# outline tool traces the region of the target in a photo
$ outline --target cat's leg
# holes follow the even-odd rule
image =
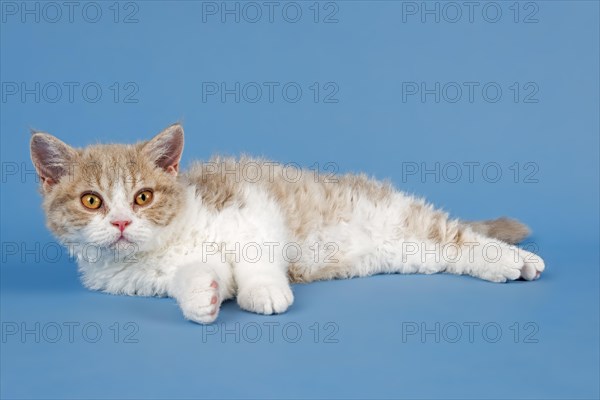
[[[371,219],[359,225],[368,229],[346,229],[346,232],[353,232],[352,240],[344,239],[340,246],[343,262],[324,266],[302,280],[308,281],[322,279],[342,278],[371,275],[381,273],[422,273],[429,274],[441,272],[469,275],[495,282],[501,282],[522,278],[528,280],[537,279],[544,269],[544,261],[538,256],[495,238],[484,235],[473,228],[472,224],[449,218],[447,213],[435,209],[423,201],[398,195],[394,200],[390,202],[390,207],[371,210]]]
[[[241,308],[256,313],[265,314],[284,313],[293,302],[293,295],[287,275],[288,264],[280,254],[281,245],[270,250],[265,246],[260,246],[262,255],[259,259],[253,260],[248,257],[243,257],[234,265],[234,276],[237,286],[237,301]]]
[[[431,273],[444,272],[462,275],[469,275],[493,282],[504,282],[521,278],[527,280],[538,279],[545,267],[543,260],[538,256],[517,247],[498,240],[474,233],[467,229],[460,234],[460,240],[447,242],[417,241],[406,241],[402,243],[401,266],[401,272]]]
[[[172,281],[169,294],[176,299],[186,319],[204,324],[213,322],[217,317],[222,301],[232,297],[235,291],[235,286],[230,265],[217,256],[185,264],[177,268]]]
[[[292,303],[294,298],[288,279],[288,270],[289,264],[284,253],[287,245],[294,245],[290,240],[290,236],[283,213],[277,202],[264,191],[255,186],[249,185],[246,189],[246,196],[245,206],[231,218],[237,220],[235,224],[228,224],[225,236],[227,240],[221,251],[228,255],[233,265],[233,273],[237,288],[237,302],[242,309],[261,314],[284,313]]]
[[[435,209],[421,200],[413,199],[404,209],[400,219],[399,233],[402,238],[398,252],[387,252],[393,256],[386,265],[397,265],[401,272],[433,273],[438,272],[446,272],[456,274],[465,274],[496,282],[503,282],[520,278],[531,280],[538,278],[544,269],[544,262],[540,257],[496,238],[490,237],[477,231],[471,224],[449,218],[447,213]],[[505,224],[509,228],[515,224]]]
[[[456,261],[448,260],[447,272],[461,274],[466,274],[494,282],[504,282],[517,279],[532,280],[538,279],[545,268],[544,260],[537,255],[493,238],[478,236],[463,246],[461,256]]]

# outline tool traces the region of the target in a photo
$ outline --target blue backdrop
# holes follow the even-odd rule
[[[471,2],[334,1],[252,2],[149,1],[145,2],[1,2],[1,31],[1,317],[2,324],[0,396],[4,398],[244,398],[248,397],[297,398],[599,398],[599,6],[597,1]],[[547,270],[540,281],[497,284],[456,276],[385,276],[293,286],[297,301],[286,315],[265,317],[243,312],[232,302],[225,304],[216,325],[205,327],[185,321],[173,300],[117,297],[86,291],[78,281],[75,264],[47,232],[28,149],[29,128],[47,131],[78,147],[97,142],[129,142],[146,139],[174,121],[183,121],[187,137],[183,164],[217,153],[249,153],[327,171],[361,171],[393,181],[400,189],[423,195],[458,217],[477,219],[509,215],[526,221],[535,230],[527,245],[545,257]]]

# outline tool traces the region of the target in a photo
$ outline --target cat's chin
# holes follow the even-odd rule
[[[137,244],[129,241],[119,240],[118,241],[106,246],[99,250],[96,256],[98,256],[97,260],[90,259],[91,263],[98,262],[102,262],[123,263],[128,264],[137,262],[137,255],[139,251]]]
[[[121,237],[108,245],[106,248],[114,253],[116,259],[120,259],[123,257],[131,256],[133,254],[139,251],[139,245],[135,242],[125,238]]]
[[[133,257],[137,253],[141,253],[146,252],[155,248],[155,243],[144,240],[138,241],[130,239],[124,238],[120,238],[105,247],[114,254],[115,259],[121,259],[124,257]]]

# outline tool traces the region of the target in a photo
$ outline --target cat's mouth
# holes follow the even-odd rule
[[[125,237],[123,233],[121,233],[121,235],[114,241],[109,245],[109,247],[113,247],[126,246],[133,244],[133,242]]]

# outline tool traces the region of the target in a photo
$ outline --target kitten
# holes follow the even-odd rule
[[[178,173],[184,138],[182,127],[177,124],[169,127],[149,141],[130,145],[111,144],[75,149],[46,133],[35,133],[31,139],[31,158],[40,177],[43,202],[49,228],[76,257],[84,286],[114,294],[150,296],[170,296],[176,299],[186,318],[199,323],[210,323],[216,320],[221,302],[235,296],[241,308],[260,314],[282,313],[293,303],[290,283],[364,276],[382,273],[438,273],[466,274],[495,282],[519,279],[535,280],[545,267],[542,258],[514,246],[528,234],[528,228],[519,222],[505,218],[480,222],[467,222],[454,219],[421,200],[395,190],[391,185],[373,180],[363,175],[326,176],[310,171],[291,169],[279,164],[252,158],[216,158],[208,163],[194,165],[186,172]]]

